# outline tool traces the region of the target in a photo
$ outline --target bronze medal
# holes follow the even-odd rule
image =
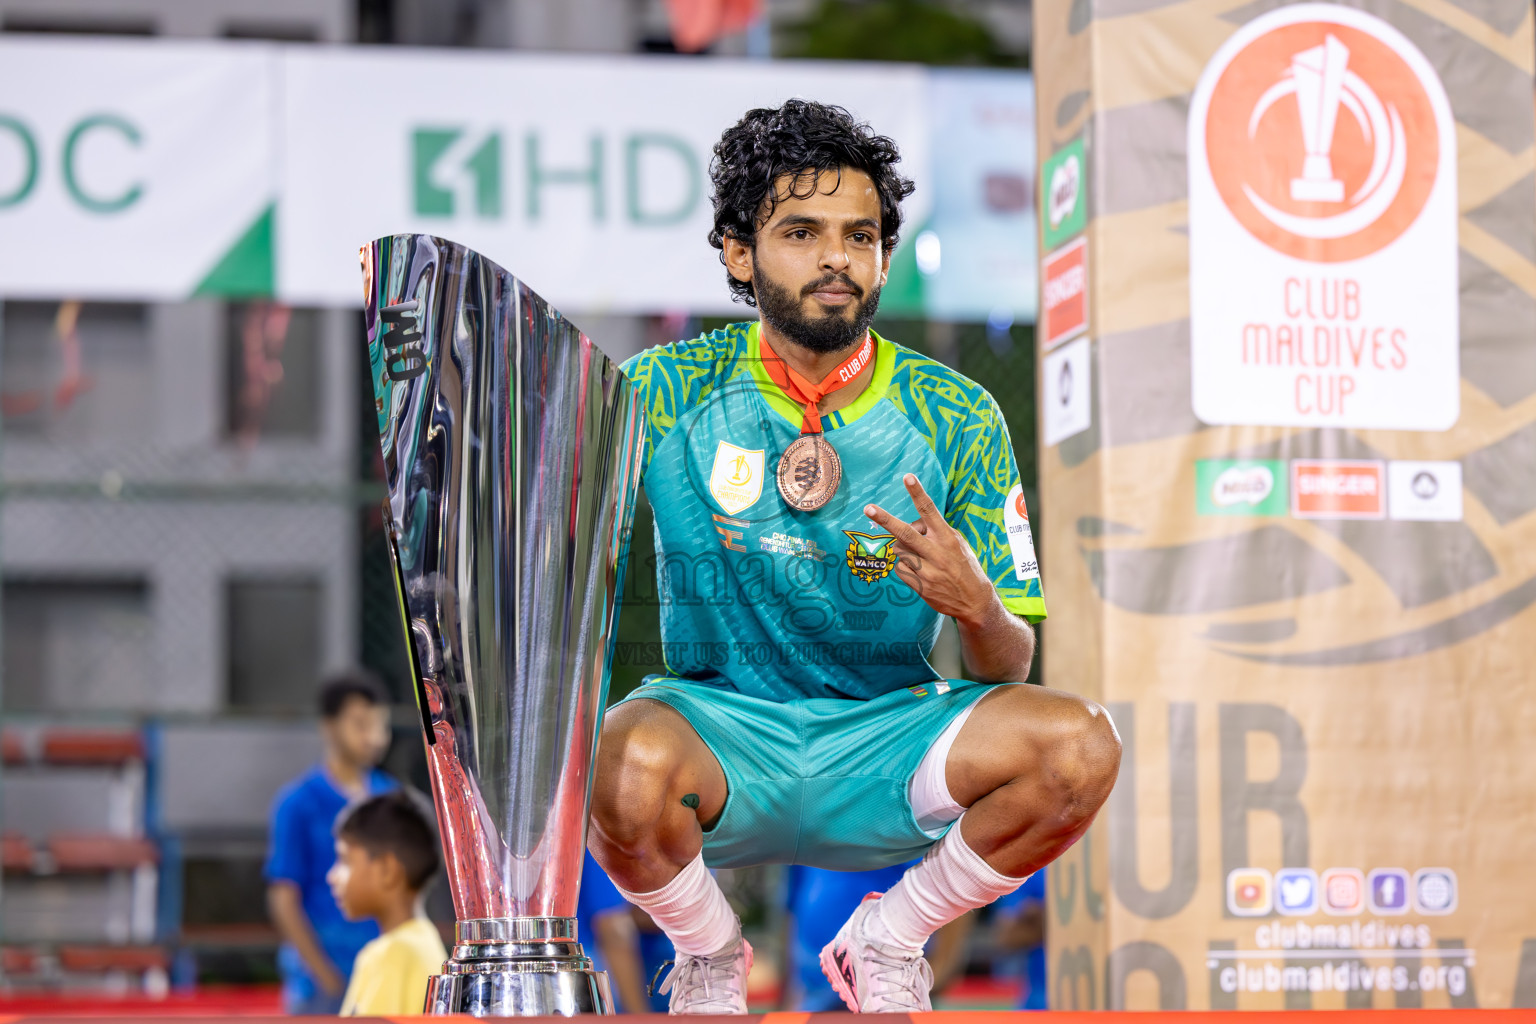
[[[834,495],[840,483],[842,471],[840,460],[834,448],[821,433],[804,433],[784,451],[777,469],[778,488],[785,502],[791,507],[801,511],[814,511],[824,506]]]
[[[805,379],[766,344],[763,366],[769,377],[790,399],[803,406],[802,434],[783,452],[777,470],[777,481],[782,498],[792,508],[802,511],[815,511],[828,503],[841,483],[842,467],[838,455],[821,431],[819,405],[822,399],[856,380],[875,358],[877,337],[870,331],[856,352],[817,383]]]

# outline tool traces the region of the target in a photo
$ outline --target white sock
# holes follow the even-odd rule
[[[629,902],[645,910],[668,937],[678,952],[704,957],[718,951],[739,934],[739,922],[715,879],[704,865],[701,849],[699,854],[662,888],[649,893],[633,893],[620,888],[619,892]]]
[[[940,928],[970,910],[989,905],[999,898],[1018,889],[1027,879],[1006,876],[999,873],[965,843],[961,835],[961,818],[919,863],[908,869],[899,881],[883,895],[868,920],[874,939],[912,951],[921,951],[928,938]]]

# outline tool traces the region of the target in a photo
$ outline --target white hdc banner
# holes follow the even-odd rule
[[[901,171],[919,185],[904,207],[903,238],[882,303],[889,312],[1002,323],[1034,320],[1033,84],[1027,73],[871,63],[708,60],[145,40],[6,40],[0,43],[0,239],[0,298],[174,301],[197,295],[272,296],[293,304],[356,306],[361,299],[358,247],[385,233],[430,232],[467,244],[507,267],[558,306],[590,313],[735,313],[717,253],[706,241],[712,218],[708,164],[721,133],[750,109],[799,97],[842,105],[901,146]]]
[[[447,51],[411,54],[356,50],[291,52],[285,71],[284,187],[279,219],[279,293],[293,302],[316,304],[361,301],[356,247],[385,233],[426,232],[447,236],[495,259],[557,306],[591,311],[672,308],[706,312],[732,309],[717,252],[705,240],[712,221],[707,169],[714,143],[747,110],[802,96],[840,104],[897,141],[909,176],[927,167],[924,77],[918,68],[635,58],[501,56]],[[909,223],[921,223],[929,197],[921,188],[904,210]]]
[[[261,44],[28,39],[0,41],[0,243],[0,294],[16,298],[181,299],[198,293],[265,294],[272,290],[271,208],[276,196],[275,117],[278,48]]]

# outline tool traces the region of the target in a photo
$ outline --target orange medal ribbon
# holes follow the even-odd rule
[[[793,400],[804,405],[802,435],[822,432],[818,408],[819,402],[828,395],[851,383],[872,360],[875,352],[875,336],[867,332],[864,344],[845,362],[833,370],[818,384],[813,383],[789,366],[764,339],[762,343],[765,369],[771,379]]]

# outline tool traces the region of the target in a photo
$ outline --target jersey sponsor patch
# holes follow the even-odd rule
[[[1016,483],[1008,493],[1004,506],[1004,523],[1015,567],[1016,580],[1039,579],[1040,573],[1032,539],[1032,535],[1021,485]]]
[[[725,513],[733,515],[753,505],[761,495],[764,463],[764,449],[748,450],[722,440],[718,445],[710,478],[710,492]]]
[[[739,552],[744,552],[748,549],[739,543],[744,535],[742,530],[751,525],[745,521],[730,518],[715,513],[712,518],[716,524],[715,528],[720,537],[720,544],[727,549]]]
[[[850,542],[845,554],[845,564],[857,578],[867,583],[874,583],[888,575],[896,564],[896,557],[890,549],[894,538],[891,534],[875,535],[845,530]]]
[[[774,554],[778,554],[820,562],[825,558],[826,552],[812,540],[783,532],[775,531],[759,538],[759,546],[762,551]]]

